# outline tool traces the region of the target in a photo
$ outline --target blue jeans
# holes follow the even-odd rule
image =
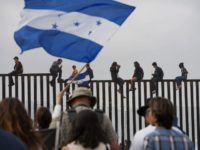
[[[177,86],[180,86],[182,81],[186,81],[187,78],[183,76],[179,76],[175,78],[175,79]]]

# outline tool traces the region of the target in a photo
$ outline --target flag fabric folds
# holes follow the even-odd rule
[[[124,4],[111,0],[25,0],[25,5],[24,9],[21,14],[21,21],[18,28],[14,34],[15,41],[21,48],[22,52],[27,51],[31,49],[42,47],[48,53],[55,56],[70,59],[75,61],[84,62],[88,63],[95,59],[97,55],[103,47],[106,41],[108,41],[115,32],[119,29],[122,24],[133,11],[135,7]]]
[[[65,80],[70,81],[71,81],[76,84],[78,84],[78,86],[87,87],[89,87],[90,79],[91,81],[90,76],[88,71],[85,71],[85,72],[78,74],[76,78],[72,79],[74,78],[71,76]]]

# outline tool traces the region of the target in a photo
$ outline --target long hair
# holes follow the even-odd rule
[[[154,97],[156,98],[152,98],[149,103],[149,106],[152,111],[152,112],[155,116],[157,120],[157,122],[156,122],[158,125],[166,128],[169,129],[171,128],[173,123],[174,109],[173,105],[170,100],[167,99],[162,97]]]
[[[14,134],[22,140],[29,150],[39,149],[38,148],[38,147],[43,146],[42,145],[38,136],[33,131],[33,127],[31,118],[28,115],[24,107],[20,101],[16,98],[4,98],[0,103],[0,127],[9,132],[10,132]]]
[[[104,132],[101,127],[97,114],[91,110],[82,110],[77,114],[75,119],[72,124],[72,128],[70,133],[69,134],[69,138],[67,142],[67,144],[72,142],[75,141],[75,143],[81,144],[83,147],[88,148],[94,148],[98,146],[100,141],[101,142],[105,143],[108,141],[105,136]]]

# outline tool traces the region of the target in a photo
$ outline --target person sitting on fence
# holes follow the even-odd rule
[[[65,91],[64,90],[59,93],[56,98],[56,103],[57,103],[54,109],[52,116],[52,122],[50,126],[50,128],[55,128],[56,126],[56,124],[59,120],[61,123],[61,138],[60,140],[61,146],[68,140],[68,136],[70,131],[72,127],[72,119],[74,115],[76,115],[76,112],[79,112],[83,110],[93,110],[93,108],[95,105],[97,100],[96,97],[93,96],[91,91],[89,88],[83,87],[79,87],[75,89],[70,97],[67,101],[68,106],[71,108],[61,114],[61,102]],[[95,112],[102,116],[101,126],[105,134],[106,139],[109,141],[105,142],[110,144],[112,148],[117,150],[119,148],[117,142],[117,135],[115,131],[109,118],[101,111],[97,111]]]
[[[152,65],[154,68],[155,69],[153,75],[152,73],[152,78],[150,83],[151,85],[151,91],[152,93],[156,93],[158,81],[162,81],[163,79],[164,74],[162,68],[158,66],[156,62],[153,62]]]
[[[136,90],[135,86],[135,82],[137,81],[141,81],[143,79],[144,73],[144,72],[139,63],[140,62],[135,61],[134,63],[134,67],[135,67],[134,73],[130,82],[131,86],[132,87],[128,90],[132,91]]]
[[[15,76],[23,73],[23,67],[21,62],[20,62],[18,57],[16,56],[13,58],[15,62],[14,69],[13,71],[8,74],[9,76],[9,86],[13,86],[14,84],[14,82],[12,76]]]
[[[144,117],[145,121],[145,122],[147,125],[146,127],[138,131],[137,131],[132,140],[132,144],[130,150],[143,150],[143,145],[144,137],[150,133],[152,133],[156,128],[156,127],[150,124],[150,120],[149,113],[150,110],[149,105],[150,98],[149,97],[146,101],[146,105],[142,106],[137,110],[137,114],[141,117]],[[177,126],[177,119],[174,115],[174,118],[172,118],[176,120],[176,122],[173,122],[173,125],[172,130],[176,131],[183,134],[183,133]]]
[[[0,103],[0,117],[1,119],[0,124],[0,128],[12,133],[21,139],[26,146],[28,150],[43,150],[43,143],[42,143],[40,138],[39,137],[34,131],[34,129],[32,121],[25,109],[22,103],[16,98],[4,98]]]
[[[123,94],[123,88],[124,80],[118,76],[119,68],[120,70],[120,66],[121,65],[117,64],[118,63],[114,61],[111,66],[110,69],[112,81],[113,81],[119,85],[119,90],[118,91]]]
[[[171,150],[169,149],[178,150],[193,150],[195,149],[193,143],[189,138],[188,136],[177,131],[170,129],[172,128],[174,113],[174,109],[173,105],[170,100],[160,97],[155,97],[150,100],[149,105],[149,120],[150,124],[156,126],[155,130],[150,133],[144,137],[144,143],[143,141],[144,146],[144,150]]]
[[[78,149],[85,150],[91,149],[100,150],[110,150],[110,145],[107,143],[108,141],[107,137],[104,135],[106,135],[102,129],[100,124],[101,124],[100,120],[98,116],[94,111],[90,110],[82,110],[81,112],[77,113],[77,114],[72,123],[72,127],[68,136],[69,136],[67,141],[66,144],[68,144],[61,149],[64,150],[80,150]]]
[[[50,68],[50,73],[52,76],[52,80],[50,81],[50,85],[53,86],[55,85],[55,81],[57,76],[58,76],[58,80],[56,80],[60,83],[64,82],[65,81],[61,78],[62,76],[62,64],[61,66],[62,62],[62,59],[58,59],[58,60],[53,62]]]
[[[176,85],[177,85],[177,89],[178,91],[181,87],[181,83],[182,81],[186,81],[187,79],[188,72],[186,68],[185,69],[184,64],[182,61],[179,65],[179,67],[181,70],[181,76],[177,76],[175,79]]]

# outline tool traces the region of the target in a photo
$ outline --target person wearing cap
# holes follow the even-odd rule
[[[86,109],[92,110],[95,105],[97,100],[95,96],[93,96],[91,91],[89,88],[83,87],[79,87],[75,89],[72,94],[67,101],[67,103],[70,108],[71,109],[76,111],[77,113],[82,111],[83,110],[88,110]],[[53,112],[52,117],[52,122],[50,126],[50,128],[55,128],[56,126],[57,121],[61,121],[61,137],[60,142],[62,146],[66,140],[67,142],[68,135],[71,128],[72,123],[70,122],[69,117],[68,111],[63,112],[61,116],[61,106],[62,98],[64,94],[65,91],[63,90],[57,95],[56,100],[56,105]],[[117,137],[117,135],[115,131],[109,118],[104,114],[103,113],[103,118],[101,124],[101,126],[105,133],[106,139],[108,139],[108,143],[111,145],[112,149],[114,149],[118,150]]]
[[[145,122],[147,125],[146,127],[138,131],[137,131],[132,140],[132,144],[130,150],[144,150],[144,140],[145,136],[146,136],[151,133],[156,129],[156,126],[152,125],[150,121],[151,121],[150,118],[149,114],[150,110],[149,104],[151,100],[151,98],[148,98],[146,102],[146,105],[142,106],[137,110],[137,114],[141,117],[144,117],[145,121]],[[177,126],[177,124],[173,124],[172,130],[180,133],[183,134],[183,132],[175,126]]]
[[[176,85],[177,85],[177,89],[178,91],[181,87],[181,83],[182,81],[186,81],[187,79],[188,72],[186,68],[185,69],[184,64],[182,61],[179,65],[179,67],[181,70],[181,76],[177,76],[175,79]]]
[[[155,127],[150,124],[149,119],[149,107],[148,103],[150,99],[148,99],[146,103],[147,103],[146,105],[142,106],[137,110],[137,114],[141,117],[144,117],[146,125],[147,123],[148,125],[148,126],[138,131],[137,131],[132,140],[132,142],[130,150],[143,150],[143,143],[144,137],[150,133],[155,130]]]
[[[152,78],[150,83],[151,87],[151,91],[152,93],[156,93],[157,87],[157,83],[158,81],[162,81],[163,79],[164,74],[162,68],[158,66],[156,62],[153,62],[152,65],[154,68],[155,69],[153,75],[152,73]]]
[[[9,86],[13,86],[14,84],[14,82],[12,76],[15,76],[23,73],[23,67],[21,62],[20,62],[18,57],[16,56],[13,58],[15,62],[14,69],[13,71],[8,74],[9,76]]]
[[[62,59],[58,59],[58,60],[53,62],[50,68],[50,74],[53,76],[51,82],[50,80],[50,85],[53,86],[55,85],[55,81],[57,76],[58,76],[58,80],[56,81],[61,82],[65,81],[61,79],[62,75],[62,64],[61,66],[62,62]]]

